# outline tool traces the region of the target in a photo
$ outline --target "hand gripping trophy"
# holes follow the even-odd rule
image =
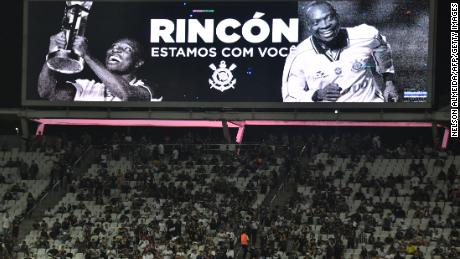
[[[66,43],[65,48],[56,50],[48,54],[46,58],[47,66],[53,70],[65,74],[74,74],[82,71],[84,67],[84,59],[71,50],[75,36],[84,36],[89,11],[93,3],[92,1],[66,1],[66,5],[61,29],[65,33],[66,39]]]

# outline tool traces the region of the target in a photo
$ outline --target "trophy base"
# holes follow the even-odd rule
[[[84,67],[84,59],[70,50],[65,50],[61,49],[54,52],[48,54],[46,58],[47,62],[47,66],[52,70],[65,74],[73,74],[78,73],[82,71]]]

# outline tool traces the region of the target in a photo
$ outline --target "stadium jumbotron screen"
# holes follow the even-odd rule
[[[434,0],[387,0],[289,1],[161,1],[54,1],[28,0],[25,6],[24,40],[23,105],[129,107],[227,107],[250,108],[342,108],[431,108],[432,90]]]

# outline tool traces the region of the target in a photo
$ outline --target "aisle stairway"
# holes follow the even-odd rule
[[[18,240],[23,240],[29,232],[33,229],[32,225],[37,221],[41,220],[46,210],[53,207],[64,197],[67,192],[61,185],[60,183],[57,183],[36,205],[29,214],[25,216],[24,220],[20,223]],[[98,156],[100,152],[99,150],[89,149],[80,159],[78,163],[73,167],[74,177],[80,177],[83,173],[87,171],[90,166],[95,160]]]

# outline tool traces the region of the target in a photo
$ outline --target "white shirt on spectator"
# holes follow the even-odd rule
[[[233,249],[229,249],[228,251],[227,249],[226,256],[228,257],[235,258],[235,254]]]
[[[2,221],[3,222],[2,225],[3,229],[5,230],[9,229],[10,225],[10,220],[11,220],[9,216],[6,214],[4,214]]]
[[[159,228],[160,232],[166,232],[166,224],[164,222],[160,222],[159,224]]]
[[[107,155],[104,153],[102,153],[101,156],[101,162],[103,163],[107,163]]]
[[[396,150],[397,150],[398,154],[402,156],[406,155],[406,149],[402,146],[398,146]]]
[[[153,259],[154,257],[152,253],[151,252],[147,252],[149,253],[143,255],[142,259]]]
[[[164,145],[162,144],[158,144],[158,148],[157,146],[158,150],[158,152],[160,155],[164,155]]]
[[[424,149],[424,153],[428,155],[432,153],[433,152],[433,148],[429,146],[425,146]]]
[[[190,258],[192,259],[196,259],[197,258],[197,254],[195,252],[191,252],[189,255]]]
[[[419,177],[415,176],[411,178],[410,181],[411,187],[418,187],[420,182],[420,181]]]
[[[380,149],[381,145],[381,143],[380,136],[377,136],[373,137],[372,141],[374,148]]]
[[[438,152],[438,156],[441,158],[447,158],[447,152],[445,150],[441,150]]]
[[[178,160],[179,155],[179,151],[176,149],[175,148],[172,152],[172,159],[174,160]]]

